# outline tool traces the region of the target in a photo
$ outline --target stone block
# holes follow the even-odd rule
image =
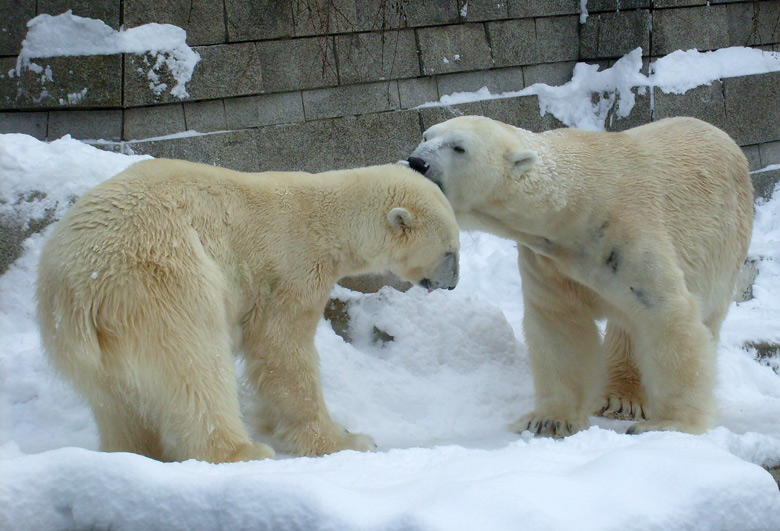
[[[359,31],[357,8],[358,0],[299,0],[291,3],[295,36],[320,36]]]
[[[520,19],[487,23],[493,52],[493,58],[496,67],[525,65],[576,60],[579,54],[578,17],[573,16]]]
[[[741,146],[741,148],[748,161],[750,171],[756,171],[761,169],[764,167],[761,165],[760,154],[760,150],[759,145],[755,144],[757,145]]]
[[[780,140],[780,76],[780,72],[724,79],[723,83],[725,92],[726,114],[726,125],[725,129],[735,140],[740,145],[755,144]]]
[[[579,16],[563,16],[561,17],[536,18],[536,36],[535,43],[537,51],[538,63],[548,63],[575,60],[579,59]]]
[[[685,7],[696,6],[702,6],[708,4],[708,0],[653,0],[653,7],[658,9],[669,8]]]
[[[19,76],[8,74],[15,66],[16,62],[15,58],[0,58],[0,109],[9,109],[101,107],[119,107],[121,103],[121,58],[118,54],[97,56],[55,57],[32,60],[31,68],[24,68]]]
[[[380,31],[397,29],[407,26],[406,6],[404,1],[388,2],[385,0],[364,0],[356,2],[355,7],[356,18],[354,24],[357,31]]]
[[[225,100],[225,111],[228,129],[235,129],[256,127],[277,124],[300,122],[304,121],[304,115],[302,97],[300,92],[287,92],[228,99]]]
[[[332,38],[316,38],[311,38],[277,41],[265,41],[256,44],[259,61],[263,69],[263,79],[264,87],[267,92],[273,92],[325,87],[337,85],[338,81]]]
[[[120,28],[120,10],[121,2],[114,0],[103,1],[85,0],[36,0],[37,10],[37,14],[47,14],[55,16],[71,10],[76,16],[101,20],[116,30]],[[125,24],[130,27],[138,24],[129,24],[125,18]]]
[[[403,17],[408,27],[415,27],[450,24],[459,22],[459,9],[458,0],[418,1],[420,0],[402,0]]]
[[[677,116],[691,116],[705,121],[722,129],[726,129],[726,108],[724,99],[722,83],[718,80],[709,85],[697,87],[688,91],[684,94],[667,94],[659,89],[654,89],[654,116],[655,120]]]
[[[422,133],[417,111],[402,111],[370,114],[357,117],[355,131],[351,133],[351,141],[360,146],[362,157],[360,164],[364,166],[391,163],[406,159],[420,142]]]
[[[774,1],[757,2],[755,5],[755,21],[757,28],[757,44],[775,44],[780,43],[780,2]]]
[[[224,0],[228,38],[231,42],[289,37],[294,36],[294,27],[291,3],[274,0]]]
[[[255,130],[243,130],[188,137],[129,143],[135,154],[147,154],[159,158],[174,158],[214,165],[238,171],[260,171],[256,135]]]
[[[264,84],[263,80],[264,74],[261,67],[262,61],[258,54],[255,43],[237,43],[193,48],[202,58],[193,71],[192,79],[185,86],[191,100],[211,99],[252,94],[262,92]],[[146,105],[156,103],[179,102],[179,98],[171,95],[169,88],[157,94],[150,87],[150,82],[147,75],[151,67],[148,63],[148,55],[144,56],[128,54],[125,57],[125,102],[126,106]],[[164,65],[159,71],[160,81],[171,87],[176,83]]]
[[[725,5],[676,9],[656,10],[653,15],[653,40],[651,53],[655,56],[665,55],[679,49],[683,50],[696,49],[700,51],[711,50],[729,46],[729,32],[728,11]]]
[[[122,110],[74,110],[72,111],[49,111],[48,140],[55,140],[69,133],[74,138],[82,140],[98,140],[119,141],[122,137]]]
[[[202,132],[224,131],[228,128],[226,124],[226,118],[225,103],[221,99],[183,103],[186,130],[192,130]]]
[[[350,168],[392,162],[407,158],[419,141],[421,133],[416,111],[404,111],[364,115],[360,116],[257,128],[256,149],[261,171],[301,171],[318,172],[342,168]]]
[[[651,23],[650,12],[646,10],[635,10],[604,13],[596,14],[589,16],[581,31],[581,57],[585,59],[614,58],[619,58],[638,47],[646,54],[650,48],[650,29]]]
[[[400,104],[397,86],[396,82],[380,82],[378,83],[340,86],[331,88],[303,91],[303,103],[306,120],[316,120],[335,117],[386,111],[400,109]]]
[[[483,24],[471,24],[451,25],[439,27],[423,28],[417,31],[424,75],[487,69],[493,66],[490,49]]]
[[[48,116],[48,112],[0,112],[0,134],[17,133],[29,135],[39,140],[45,140],[47,134]]]
[[[170,24],[180,27],[187,32],[187,42],[190,46],[201,45],[217,44],[226,42],[227,34],[224,15],[225,11],[223,0],[190,0],[186,2],[176,1],[142,0],[125,0],[122,2],[124,14],[123,24],[128,27],[134,27],[152,22]],[[109,4],[113,2],[89,2],[93,4]],[[62,2],[65,0],[56,0]]]
[[[762,144],[759,144],[761,168],[772,165],[776,165],[780,164],[780,141],[775,141]]]
[[[754,197],[757,199],[761,198],[767,200],[771,198],[778,185],[780,182],[780,170],[770,170],[768,171],[760,171],[751,173],[751,177],[754,189]]]
[[[414,32],[413,30],[396,30],[380,32],[340,35],[335,38],[336,50],[338,61],[339,80],[341,84],[361,83],[387,79],[412,78],[420,75],[420,68]]]
[[[650,8],[653,4],[652,0],[588,0],[586,7],[589,13],[624,11],[639,9]]]
[[[509,18],[508,9],[508,2],[497,2],[494,0],[459,0],[459,12],[461,21],[468,22],[489,21],[505,19]]]
[[[449,107],[440,107],[420,109],[423,130],[435,124],[457,116],[468,115],[488,117],[512,125],[535,132],[539,132],[564,126],[550,114],[541,115],[537,96],[520,96],[518,97],[502,98],[470,102]]]
[[[525,85],[530,86],[537,83],[541,83],[553,86],[558,86],[563,85],[571,80],[576,61],[570,61],[568,62],[563,62],[523,66],[523,72]]]
[[[36,3],[29,0],[3,0],[0,6],[2,13],[0,17],[0,55],[17,55],[21,50],[21,44],[25,37],[27,32],[27,28],[26,23],[36,16]]]
[[[445,75],[437,77],[438,91],[441,96],[458,92],[476,92],[485,86],[493,94],[500,94],[506,92],[517,91],[524,88],[522,67],[507,68]]]
[[[185,131],[186,125],[182,103],[157,106],[132,108],[124,110],[124,120],[123,139],[128,140],[155,138]]]
[[[435,77],[421,77],[421,78],[398,80],[398,85],[401,109],[410,109],[429,102],[436,102],[439,98],[437,87],[437,82]]]
[[[579,0],[508,0],[508,14],[510,18],[518,18],[541,17],[580,14],[580,4]],[[586,8],[590,11],[590,3]]]
[[[617,114],[617,104],[615,104],[608,114],[605,123],[606,130],[612,132],[621,131],[646,124],[652,121],[653,115],[650,103],[651,99],[649,90],[635,90],[635,105],[627,117],[619,117]]]
[[[489,22],[487,26],[491,44],[493,59],[496,67],[500,67],[533,64],[539,62],[535,43],[536,37],[536,28],[535,21],[531,19],[521,19],[496,22]]]
[[[458,116],[469,115],[481,116],[483,112],[481,102],[470,102],[451,106],[426,107],[418,110],[421,127],[421,131],[425,131],[430,127],[436,124]],[[418,138],[417,143],[421,140]]]
[[[523,96],[519,97],[481,101],[482,110],[480,114],[487,117],[507,123],[514,126],[534,132],[540,132],[565,126],[551,114],[542,115],[540,110],[538,96]]]
[[[727,12],[728,26],[728,37],[729,45],[734,46],[750,46],[758,44],[758,25],[754,19],[755,13],[754,4],[750,3],[734,3],[724,6]]]

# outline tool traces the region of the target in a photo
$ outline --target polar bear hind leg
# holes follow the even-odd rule
[[[645,393],[641,383],[641,377],[635,361],[631,336],[625,329],[609,320],[607,324],[604,340],[604,347],[607,363],[607,385],[603,405],[595,412],[599,415],[608,418],[622,420],[634,420],[647,419],[644,409],[646,402]]]

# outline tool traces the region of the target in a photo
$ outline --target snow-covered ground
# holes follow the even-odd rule
[[[623,434],[629,423],[593,418],[594,427],[561,441],[511,434],[504,426],[532,407],[532,382],[521,328],[522,306],[514,243],[479,233],[462,233],[462,281],[455,291],[429,293],[416,288],[404,294],[389,290],[367,296],[336,287],[333,295],[354,301],[353,344],[344,343],[323,320],[315,338],[322,360],[325,396],[334,417],[351,429],[372,434],[380,447],[373,453],[344,452],[320,458],[280,458],[258,462],[216,465],[193,461],[163,464],[137,455],[97,453],[98,437],[89,410],[64,381],[57,380],[43,356],[34,320],[33,287],[38,256],[48,231],[28,238],[22,255],[0,279],[0,390],[0,529],[219,529],[767,529],[780,529],[780,491],[771,476],[760,465],[780,465],[780,377],[742,347],[746,341],[780,342],[780,190],[773,201],[758,205],[751,256],[762,257],[751,301],[732,306],[719,348],[717,397],[721,411],[716,428],[701,436],[673,433]],[[23,135],[0,135],[0,214],[40,219],[48,211],[59,217],[76,196],[140,158],[102,151],[66,137],[48,144]],[[370,340],[374,325],[396,338],[381,346]],[[242,400],[248,405],[252,395],[245,385]]]
[[[629,423],[593,418],[593,428],[560,441],[509,433],[505,425],[533,407],[533,388],[521,326],[523,312],[514,243],[484,234],[462,233],[461,283],[453,292],[391,291],[366,296],[336,287],[333,295],[353,302],[353,344],[344,343],[323,320],[317,334],[326,400],[334,417],[352,430],[372,434],[380,447],[373,453],[344,452],[316,459],[283,457],[260,462],[214,465],[200,462],[160,463],[133,454],[99,454],[96,428],[88,409],[66,383],[57,379],[43,357],[34,319],[34,286],[38,256],[49,230],[26,240],[23,254],[0,279],[0,529],[711,529],[780,530],[780,491],[764,466],[780,466],[780,376],[757,360],[744,343],[780,343],[780,189],[773,200],[758,205],[750,255],[759,260],[753,300],[733,306],[724,325],[718,356],[717,398],[721,411],[715,428],[700,437],[672,432],[625,436]],[[601,130],[615,104],[618,118],[630,114],[637,89],[680,93],[718,78],[780,70],[780,54],[738,48],[707,53],[682,51],[654,61],[648,75],[641,74],[641,50],[634,51],[608,69],[578,64],[571,82],[556,88],[538,84],[517,93],[493,95],[486,90],[445,96],[433,105],[536,94],[543,109],[568,125]],[[20,222],[61,216],[77,196],[141,158],[102,151],[67,137],[48,144],[14,134],[0,136],[0,216],[20,216]],[[177,77],[173,95],[181,97],[198,60],[179,28],[160,24],[116,31],[101,22],[67,14],[33,18],[14,75],[29,67],[51,82],[51,69],[33,62],[50,56],[124,52],[148,55],[150,90],[163,91],[156,72],[164,61]],[[380,346],[370,340],[375,325],[396,339]],[[242,386],[242,403],[251,404],[249,385]]]

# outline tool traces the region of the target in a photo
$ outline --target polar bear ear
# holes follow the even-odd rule
[[[509,164],[513,171],[521,174],[524,173],[537,164],[537,155],[535,151],[524,149],[514,149],[508,154]]]
[[[400,232],[412,229],[412,221],[413,221],[411,213],[407,210],[400,207],[395,207],[388,214],[388,220],[392,228]]]

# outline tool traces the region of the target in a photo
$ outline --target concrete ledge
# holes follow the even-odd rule
[[[128,140],[149,138],[168,135],[184,131],[186,125],[182,103],[160,106],[133,108],[124,110],[124,122],[123,137]]]
[[[236,129],[305,121],[302,97],[300,92],[282,93],[227,99],[224,101],[227,129]]]
[[[47,135],[48,119],[48,113],[44,111],[42,112],[0,112],[0,134],[16,133],[27,134],[39,140],[45,140]]]
[[[120,141],[122,136],[122,130],[123,114],[121,110],[88,110],[84,111],[53,111],[49,112],[48,132],[47,136],[49,140],[54,140],[68,134],[77,139],[86,139],[93,140],[102,139],[112,141]]]

